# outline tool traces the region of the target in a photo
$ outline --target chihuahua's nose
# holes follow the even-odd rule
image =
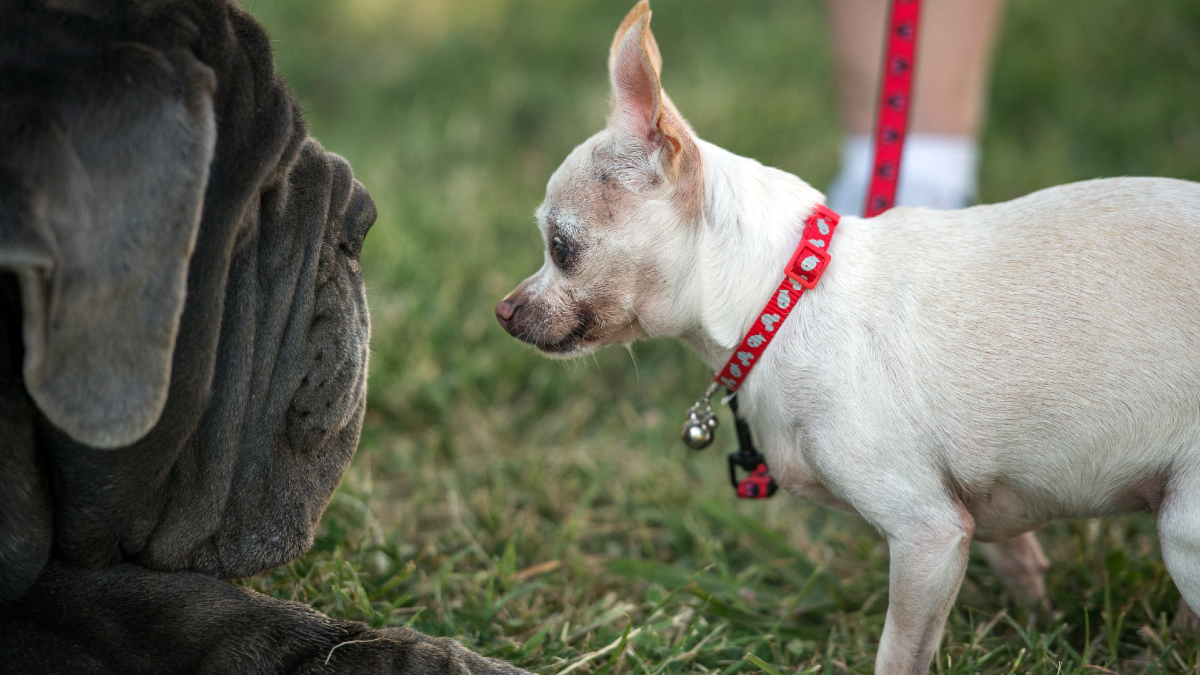
[[[501,322],[506,322],[511,319],[515,312],[516,304],[507,298],[498,303],[495,308],[495,314]]]

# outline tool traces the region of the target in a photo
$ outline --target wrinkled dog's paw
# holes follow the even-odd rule
[[[452,638],[434,638],[409,628],[390,628],[370,631],[335,645],[324,657],[303,671],[315,673],[374,673],[394,675],[529,675],[525,671],[500,660],[484,657],[465,648]]]
[[[463,647],[453,638],[434,638],[408,628],[395,628],[382,631],[390,639],[400,642],[409,641],[412,646],[409,656],[409,662],[404,669],[405,675],[429,675],[447,673],[454,673],[458,675],[526,675],[527,672],[498,659],[484,657]]]

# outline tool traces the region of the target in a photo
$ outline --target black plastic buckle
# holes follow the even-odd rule
[[[766,467],[765,463],[759,463],[749,476],[735,483],[738,497],[744,499],[763,499],[771,497],[776,493],[778,486]]]
[[[778,485],[770,474],[762,455],[753,445],[749,425],[737,415],[736,396],[730,399],[730,407],[734,414],[739,446],[738,451],[728,454],[728,462],[731,483],[740,499],[764,499],[773,496],[778,489]],[[751,474],[746,478],[739,480],[737,474],[738,466]]]

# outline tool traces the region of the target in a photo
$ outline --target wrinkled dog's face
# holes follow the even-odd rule
[[[312,543],[312,531],[355,450],[365,409],[369,321],[358,256],[364,238],[375,217],[375,208],[363,187],[352,179],[349,165],[310,139],[305,141],[285,181],[263,192],[257,228],[236,246],[227,283],[222,336],[212,395],[206,413],[206,435],[199,440],[205,456],[219,456],[237,448],[226,517],[212,540],[223,554],[210,558],[204,545],[184,565],[221,575],[268,568],[296,557]],[[164,531],[178,527],[175,542],[184,539],[189,523],[183,519],[159,526]],[[157,566],[170,566],[169,557],[179,553],[151,546]],[[229,447],[208,440],[217,430],[237,441]]]
[[[650,11],[644,1],[632,10],[616,33],[609,59],[614,105],[607,128],[577,147],[550,178],[545,201],[535,212],[546,250],[543,266],[496,306],[497,317],[507,332],[553,356],[569,357],[587,353],[601,346],[654,336],[678,335],[688,328],[685,307],[690,295],[689,279],[693,266],[687,252],[695,248],[701,181],[697,148],[690,130],[662,92],[657,75],[662,63],[649,27]]]
[[[127,3],[117,12],[98,0],[1,14],[0,36],[26,48],[0,59],[0,213],[0,300],[0,324],[20,324],[20,342],[0,343],[0,354],[13,354],[0,381],[22,378],[0,409],[14,409],[28,397],[37,410],[12,422],[23,429],[20,465],[6,461],[3,470],[42,490],[14,490],[3,509],[29,517],[0,519],[0,568],[22,564],[28,575],[7,589],[16,594],[35,577],[50,545],[69,562],[96,568],[126,559],[159,571],[186,569],[225,578],[251,575],[294,558],[311,543],[313,528],[355,450],[363,418],[369,322],[357,256],[376,209],[346,162],[308,138],[297,106],[275,70],[268,37],[247,13],[221,2]],[[12,564],[6,534],[30,544]]]

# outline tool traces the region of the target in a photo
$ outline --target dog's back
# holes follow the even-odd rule
[[[825,379],[841,384],[822,393],[832,403],[829,424],[870,417],[887,423],[867,425],[867,429],[888,428],[898,452],[935,453],[966,491],[985,489],[998,479],[1022,495],[1019,520],[1036,523],[1065,515],[1090,516],[1156,506],[1165,476],[1182,455],[1200,457],[1200,184],[1168,179],[1110,179],[1051,188],[1010,202],[957,211],[897,209],[870,221],[847,219],[833,244],[834,260],[821,292],[811,294],[810,332],[800,342],[829,341],[840,346],[827,368],[844,371]]]

